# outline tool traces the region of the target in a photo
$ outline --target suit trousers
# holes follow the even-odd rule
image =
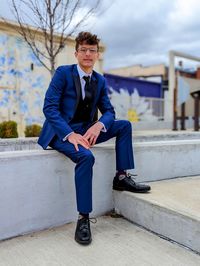
[[[49,146],[58,151],[62,153],[68,157],[76,164],[75,169],[75,182],[76,194],[77,208],[78,212],[85,213],[90,213],[92,210],[92,185],[93,167],[95,160],[94,156],[91,150],[79,145],[79,151],[76,151],[74,145],[67,141],[64,142],[57,137],[54,137]],[[115,120],[109,129],[105,132],[101,132],[96,142],[97,144],[108,140],[111,138],[116,137],[115,149],[116,151],[116,170],[120,171],[121,170],[134,169],[134,162],[132,144],[132,130],[131,123],[126,120]],[[74,132],[83,135],[92,124],[86,124],[80,123],[70,125]]]

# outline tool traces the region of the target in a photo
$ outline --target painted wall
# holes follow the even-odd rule
[[[19,123],[19,129],[22,131],[25,125],[29,125],[34,123],[41,124],[44,119],[41,108],[43,104],[43,100],[50,76],[47,70],[44,68],[24,42],[19,37],[8,35],[5,33],[0,33],[0,121],[11,119]],[[33,69],[30,68],[32,63]]]
[[[104,74],[107,81],[108,90],[110,97],[111,102],[115,109],[117,118],[120,119],[127,119],[132,122],[145,121],[157,121],[163,117],[163,106],[164,102],[162,92],[162,87],[161,83],[159,83],[142,80],[109,74]]]

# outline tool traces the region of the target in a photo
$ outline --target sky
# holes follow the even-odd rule
[[[168,65],[168,54],[169,50],[174,50],[195,56],[200,57],[200,0],[154,0],[104,0],[104,7],[105,11],[100,15],[91,17],[85,27],[80,29],[91,31],[99,36],[106,47],[106,51],[104,57],[104,69],[107,70],[120,67],[124,67],[134,65],[139,65],[148,66],[154,64],[159,64],[163,63]],[[10,15],[8,2],[11,0],[0,0],[1,4],[1,13],[9,17]],[[183,59],[185,67],[192,67],[197,64]]]

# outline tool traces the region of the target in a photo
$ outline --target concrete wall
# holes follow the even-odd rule
[[[46,228],[76,220],[77,215],[76,208],[74,182],[74,164],[63,155],[51,150],[47,151],[39,150],[31,150],[27,151],[18,151],[0,152],[0,214],[0,240],[21,234]],[[193,140],[159,141],[134,143],[136,170],[133,172],[138,174],[137,181],[151,181],[184,176],[196,175],[200,174],[200,166],[199,162],[200,152],[200,140],[195,139]],[[94,168],[93,189],[93,194],[94,210],[92,215],[97,216],[105,213],[113,208],[112,181],[115,174],[115,153],[114,144],[100,144],[92,149],[96,159]]]
[[[75,195],[73,163],[63,155],[59,154],[55,151],[43,151],[38,150],[34,151],[27,151],[5,152],[0,153],[0,184],[0,240],[21,234],[46,228],[62,224],[76,220],[77,216]],[[112,180],[115,172],[114,157],[113,149],[107,149],[103,151],[98,148],[94,148],[93,150],[97,160],[94,168],[93,191],[93,211],[92,215],[97,216],[105,213],[113,208],[112,193]],[[110,164],[108,169],[108,161]]]
[[[199,162],[200,150],[200,140],[195,139],[193,140],[178,140],[156,141],[152,141],[134,144],[136,164],[138,176],[138,180],[145,181],[151,181],[167,179],[171,178],[187,176],[198,175],[200,174],[200,166]]]

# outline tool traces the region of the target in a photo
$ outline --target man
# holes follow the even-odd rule
[[[79,214],[75,235],[75,240],[80,244],[86,245],[91,243],[91,236],[89,214],[92,210],[92,170],[94,162],[94,157],[90,148],[96,144],[103,142],[113,137],[116,137],[116,166],[117,172],[113,181],[113,189],[121,191],[125,190],[133,192],[146,192],[150,190],[149,185],[136,184],[125,170],[134,168],[134,164],[132,146],[132,135],[131,122],[124,120],[115,120],[115,113],[107,94],[107,90],[104,77],[92,69],[99,56],[99,40],[96,35],[86,32],[80,32],[76,39],[75,56],[78,62],[78,65],[68,65],[58,67],[54,75],[46,93],[43,110],[46,118],[38,143],[45,149],[48,145],[54,149],[64,154],[68,157],[76,164],[75,169],[75,178],[77,207]],[[101,112],[102,116],[97,121],[97,109]]]

